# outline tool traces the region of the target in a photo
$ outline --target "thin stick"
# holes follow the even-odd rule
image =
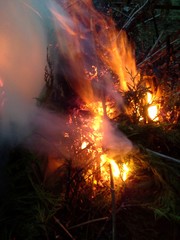
[[[124,25],[122,28],[123,29],[129,26],[130,24],[134,19],[136,14],[138,14],[146,5],[149,1],[150,0],[146,0],[148,1],[145,1],[143,5],[139,8],[131,15],[129,19]]]
[[[54,218],[55,222],[63,229],[72,240],[76,240],[75,239],[64,226],[55,216]]]
[[[180,165],[180,160],[175,158],[173,158],[169,156],[156,152],[146,148],[146,151],[157,156],[170,160],[176,163],[179,163]]]
[[[110,184],[111,190],[112,206],[112,240],[115,240],[116,238],[116,210],[115,199],[116,201],[115,197],[115,194],[114,181],[112,169],[111,164],[109,164],[110,172]]]
[[[107,220],[110,218],[106,217],[102,217],[104,218],[100,218],[91,220],[78,224],[68,228],[71,229],[72,229],[80,227],[84,225],[90,224],[95,222]]]
[[[164,32],[163,30],[158,37],[154,44],[148,53],[147,56],[148,58],[150,56],[156,46],[159,42],[159,41],[162,36]]]
[[[154,19],[153,18],[153,17],[152,17],[148,19],[143,22],[146,23]],[[154,16],[154,18],[156,18],[160,16],[160,14],[158,14]]]
[[[163,49],[167,46],[165,45],[163,46],[155,52],[150,56],[147,57],[147,55],[144,60],[137,65],[137,67],[139,67],[149,60],[153,57],[158,53],[162,51],[163,50],[165,50]],[[169,44],[171,45],[179,41],[179,39],[177,39],[173,41]]]

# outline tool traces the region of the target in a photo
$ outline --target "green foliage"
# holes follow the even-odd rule
[[[126,91],[123,93],[124,103],[128,110],[128,117],[132,123],[137,124],[141,123],[140,122],[140,119],[143,118],[145,122],[147,118],[147,109],[148,105],[145,100],[146,98],[147,93],[150,91],[149,87],[146,87],[146,83],[143,78],[141,75],[141,77],[137,74],[136,76],[132,76],[132,74],[127,68],[126,70],[128,73],[129,74],[131,83],[128,83],[128,91]]]

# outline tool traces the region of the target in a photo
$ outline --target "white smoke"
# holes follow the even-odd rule
[[[1,99],[0,110],[0,138],[8,138],[13,141],[14,137],[20,138],[28,133],[31,127],[30,123],[33,116],[36,103],[36,99],[39,95],[44,83],[44,69],[46,62],[47,35],[44,23],[45,21],[45,17],[46,9],[44,5],[46,1],[42,0],[37,1],[31,0],[8,0],[4,1],[0,1],[0,78],[3,85],[0,90]]]
[[[93,59],[97,63],[98,58],[94,44],[93,35],[85,24],[80,27],[82,35],[77,40],[74,46],[74,38],[77,36],[72,36],[66,33],[63,24],[55,17],[55,26],[49,11],[53,9],[56,13],[71,18],[67,22],[73,31],[78,27],[74,24],[70,14],[66,13],[60,6],[57,6],[53,0],[10,0],[0,1],[0,80],[3,84],[0,83],[0,100],[3,106],[0,109],[0,148],[1,146],[1,138],[13,144],[19,142],[31,134],[35,127],[38,133],[45,136],[31,140],[30,145],[39,144],[43,141],[42,147],[46,153],[58,145],[58,141],[62,140],[65,127],[65,123],[64,118],[41,111],[36,106],[36,98],[38,98],[44,84],[44,70],[46,63],[46,53],[50,29],[55,27],[54,32],[60,33],[57,37],[59,44],[60,53],[70,61],[69,65],[71,68],[67,70],[67,75],[73,79],[68,79],[71,83],[71,85],[81,97],[90,101],[93,94],[91,82],[87,82],[87,78],[83,75],[85,71],[84,66],[91,66]],[[104,144],[107,148],[128,150],[131,148],[131,144],[123,134],[115,134],[114,129],[108,125],[105,132]],[[112,80],[106,80],[106,92],[113,96],[117,103],[122,104],[121,96],[112,92]],[[80,53],[83,53],[83,61],[78,57]],[[63,152],[63,143],[60,147]],[[88,20],[90,16],[85,16]]]

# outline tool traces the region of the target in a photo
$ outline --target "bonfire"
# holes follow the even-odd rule
[[[2,201],[2,239],[27,239],[110,239],[115,240],[121,238],[127,240],[154,239],[162,233],[166,235],[161,228],[158,234],[157,226],[172,224],[170,232],[174,232],[174,237],[165,239],[177,239],[179,215],[178,198],[179,190],[177,186],[180,164],[178,152],[179,148],[179,82],[173,82],[169,73],[178,71],[172,59],[172,52],[168,52],[167,76],[153,73],[159,67],[158,56],[164,57],[164,44],[160,52],[156,49],[160,41],[160,34],[144,59],[137,63],[136,48],[129,29],[135,18],[139,18],[149,3],[145,1],[141,6],[136,5],[125,22],[116,23],[114,13],[117,9],[116,2],[109,3],[102,11],[98,10],[99,5],[90,0],[68,1],[48,0],[40,5],[27,1],[2,6],[12,15],[9,20],[2,14],[2,22],[15,22],[15,36],[12,29],[7,31],[2,30],[2,37],[0,43],[4,47],[0,56],[0,63],[3,69],[0,73],[0,128],[2,132],[0,139],[0,155],[8,162],[3,164],[7,170],[7,184],[2,188],[3,196],[7,201]],[[14,48],[14,43],[23,51],[27,45],[33,47],[33,51],[27,50],[28,59],[26,64],[24,53],[20,54]],[[125,3],[121,3],[122,20],[129,11]],[[22,63],[22,68],[14,69],[15,63],[18,57]],[[15,20],[18,13],[23,17],[24,23]],[[33,30],[37,33],[37,38],[32,35]],[[30,39],[27,31],[23,29],[29,28]],[[163,221],[156,222],[159,216]],[[153,20],[157,31],[154,14]],[[11,34],[16,37],[12,41]]]

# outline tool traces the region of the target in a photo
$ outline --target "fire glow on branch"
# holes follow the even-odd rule
[[[83,108],[91,112],[93,117],[86,119],[88,126],[85,133],[82,134],[79,139],[81,148],[97,157],[97,161],[95,162],[93,171],[100,170],[101,177],[107,172],[108,164],[111,163],[114,174],[114,177],[120,176],[124,181],[128,175],[128,165],[124,162],[121,167],[115,162],[112,155],[108,153],[109,149],[113,152],[113,146],[110,146],[111,142],[106,141],[106,145],[104,147],[104,139],[109,137],[108,129],[104,134],[105,115],[110,119],[115,117],[118,106],[123,104],[122,98],[118,91],[127,91],[128,87],[131,83],[131,78],[127,70],[134,76],[137,74],[135,59],[134,49],[128,40],[127,34],[123,31],[118,32],[114,23],[111,19],[104,16],[95,10],[91,0],[83,0],[76,2],[71,0],[63,1],[58,5],[53,1],[48,1],[50,4],[49,8],[53,17],[54,23],[53,27],[56,31],[59,51],[67,63],[66,79],[72,87],[84,102]],[[44,66],[43,48],[42,44],[44,37],[41,22],[43,18],[36,8],[30,5],[24,3],[21,12],[16,4],[17,9],[13,8],[13,12],[21,13],[26,24],[21,26],[21,21],[17,21],[17,31],[12,31],[14,38],[9,35],[1,43],[6,43],[8,54],[14,51],[19,58],[19,49],[22,45],[19,41],[19,34],[24,40],[25,49],[31,49],[26,46],[27,44],[25,30],[31,27],[33,32],[35,26],[40,26],[36,30],[38,36],[41,32],[42,38],[33,38],[37,35],[30,34],[32,38],[28,46],[34,46],[31,62],[27,64],[27,60],[22,62],[24,67],[18,68],[18,73],[15,79],[18,94],[20,88],[23,93],[23,97],[28,95],[30,100],[34,94],[34,89],[38,89],[36,82],[31,94],[28,94],[29,90],[25,81],[20,81],[18,85],[17,79],[25,80],[24,78],[32,80],[41,79],[42,71],[35,74],[37,63],[41,62],[42,70]],[[121,147],[118,146],[120,150],[131,149],[131,143],[120,137],[116,137],[116,144],[120,142]],[[109,69],[118,76],[118,84],[116,81],[116,87],[113,79],[110,73]],[[0,104],[2,103],[3,94],[1,94],[1,89],[4,83],[7,87],[7,83],[0,80]],[[8,60],[0,56],[1,64],[7,65]],[[14,39],[17,39],[17,54],[14,45]],[[8,69],[14,71],[14,62]],[[12,46],[13,51],[8,47],[7,42]],[[16,14],[11,20],[14,24]],[[116,104],[112,105],[107,103],[112,101]],[[25,32],[20,32],[22,27]],[[30,25],[30,18],[32,21],[32,25]],[[10,79],[13,75],[15,74],[10,74]],[[32,65],[32,69],[28,67]]]
[[[59,3],[60,7],[54,6],[51,7],[51,11],[53,16],[57,31],[58,43],[61,54],[66,58],[68,58],[68,65],[73,73],[73,76],[67,72],[67,80],[73,88],[87,104],[97,101],[96,91],[98,90],[101,98],[104,93],[108,95],[115,100],[117,104],[122,104],[122,99],[117,93],[117,91],[128,91],[128,86],[132,86],[132,77],[137,76],[134,80],[137,85],[139,78],[136,66],[134,46],[130,42],[125,31],[118,31],[115,24],[111,18],[103,15],[95,10],[91,0],[83,0],[73,3],[75,2],[71,0],[65,2]],[[116,92],[114,89],[114,84],[111,76],[102,69],[102,63],[106,68],[111,69],[113,73],[117,74],[119,83],[116,83]],[[156,108],[149,105],[151,105],[148,100],[149,108],[148,113],[150,118],[155,121],[156,112],[152,117],[152,112]]]
[[[76,2],[69,0],[65,2],[59,3],[59,7],[55,5],[50,8],[51,12],[54,17],[54,23],[56,27],[59,51],[68,62],[69,72],[66,73],[67,80],[71,86],[81,98],[84,102],[83,108],[91,112],[93,117],[86,119],[84,125],[88,125],[87,130],[81,133],[79,146],[82,150],[86,150],[87,154],[92,154],[92,159],[96,155],[96,160],[90,172],[94,172],[99,171],[101,178],[107,179],[107,174],[109,177],[109,164],[111,164],[114,177],[121,177],[124,182],[127,178],[130,170],[128,164],[124,163],[119,167],[112,157],[108,155],[108,145],[106,151],[103,145],[104,139],[105,114],[109,118],[114,118],[116,109],[107,106],[108,98],[113,100],[117,106],[122,103],[122,98],[118,92],[128,90],[128,85],[131,85],[132,81],[131,75],[134,76],[138,75],[136,67],[134,48],[128,40],[127,34],[123,31],[118,32],[113,21],[95,10],[91,0],[83,0]],[[111,75],[103,69],[109,69],[118,76],[118,83],[116,89]]]
[[[113,176],[116,181],[126,181],[129,175],[130,170],[130,166],[126,163],[117,163],[113,158],[112,153],[113,155],[113,151],[111,148],[111,154],[107,146],[104,145],[104,140],[107,129],[106,128],[107,122],[108,120],[104,118],[102,104],[101,102],[95,102],[92,104],[84,106],[90,113],[91,111],[91,116],[87,117],[81,116],[77,114],[74,118],[76,121],[79,117],[81,120],[81,124],[77,127],[79,128],[78,133],[80,136],[78,140],[75,140],[76,144],[79,141],[75,148],[75,152],[77,155],[80,151],[81,153],[82,164],[81,167],[88,165],[88,169],[84,176],[87,181],[93,182],[93,184],[97,184],[100,182],[108,182],[110,179],[109,164],[111,164]],[[65,133],[65,138],[70,138],[71,133]],[[107,107],[107,114],[109,117],[109,112]],[[120,141],[123,139],[119,138],[118,140]],[[72,124],[73,120],[69,123]]]
[[[153,103],[153,96],[149,91],[147,94],[147,102],[150,106],[148,108],[148,114],[151,120],[156,121],[158,121],[159,120],[158,115],[158,107],[157,103],[155,106]]]

